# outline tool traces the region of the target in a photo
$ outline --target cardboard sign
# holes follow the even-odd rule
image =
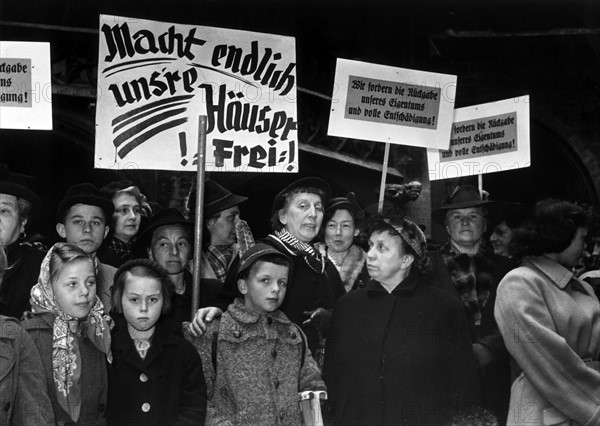
[[[453,76],[392,67],[342,59],[338,59],[328,131],[329,135],[359,139],[441,149],[447,149],[453,114],[457,77]]]
[[[50,52],[50,44],[38,42],[16,42],[0,41],[0,128],[9,129],[29,129],[52,130],[52,98]]]
[[[522,168],[530,166],[529,98],[526,96],[517,98],[462,108],[455,110],[455,117],[450,138],[450,150],[438,150],[428,149],[428,160],[430,180],[435,180],[475,175]]]
[[[249,172],[298,172],[295,38],[234,30],[177,24],[101,15],[99,57],[95,163],[96,168],[131,168],[196,171],[199,115],[207,115],[206,171]]]

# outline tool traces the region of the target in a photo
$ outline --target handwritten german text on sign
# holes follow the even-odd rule
[[[50,51],[48,43],[13,42],[0,41],[0,128],[23,129],[52,129],[52,99],[50,75]]]
[[[206,171],[280,172],[298,172],[295,60],[295,44],[293,38],[225,29],[175,24],[102,15],[100,22],[100,40],[96,148],[96,168],[142,168],[172,170],[195,170],[197,158],[198,115],[207,115]]]
[[[428,150],[428,158],[431,180],[488,173],[530,166],[529,139],[529,109],[528,96],[459,109],[455,110],[455,121],[450,138],[450,150]]]
[[[454,96],[456,88],[456,77],[452,76],[338,59],[328,134],[338,136],[416,146],[443,148],[448,148],[448,140],[454,105]]]

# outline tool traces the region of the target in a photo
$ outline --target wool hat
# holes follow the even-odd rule
[[[446,214],[449,210],[460,209],[475,207],[483,207],[481,206],[493,207],[496,202],[485,199],[477,188],[471,185],[464,185],[460,186],[457,186],[451,195],[444,200],[441,207],[432,212],[432,219],[439,224],[444,226],[444,221]]]
[[[106,224],[110,224],[114,210],[113,202],[97,187],[91,183],[83,183],[72,186],[68,189],[66,194],[60,203],[57,210],[57,223],[63,223],[67,211],[73,206],[77,204],[82,204],[96,206],[103,210]]]
[[[287,255],[281,252],[269,245],[262,242],[258,242],[251,247],[241,256],[237,273],[236,277],[243,273],[244,271],[248,269],[257,261],[261,258],[268,255],[278,255],[282,256],[290,261],[290,267],[292,262]]]
[[[205,217],[212,215],[240,204],[247,200],[247,197],[238,195],[231,192],[216,182],[210,179],[205,181],[204,186],[205,193],[204,194],[204,213]]]
[[[42,199],[27,187],[27,180],[32,178],[28,176],[15,173],[11,173],[8,166],[0,163],[0,194],[5,194],[14,196],[28,201],[32,206],[32,212],[40,211],[42,207]]]
[[[310,188],[315,188],[322,191],[325,195],[325,199],[321,200],[324,205],[328,203],[331,191],[328,183],[323,179],[312,177],[305,178],[302,178],[293,182],[277,194],[274,200],[271,212],[271,217],[279,210],[283,208],[285,204],[286,196],[295,189]]]
[[[194,222],[187,219],[175,208],[167,208],[157,213],[157,214],[150,218],[144,230],[140,233],[139,242],[141,246],[147,247],[149,244],[154,231],[160,227],[168,225],[181,225],[189,229],[192,241],[189,242],[193,244],[193,236]]]

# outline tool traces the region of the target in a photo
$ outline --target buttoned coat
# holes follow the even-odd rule
[[[29,425],[42,426],[55,424],[53,408],[48,395],[43,366],[37,349],[31,338],[16,319],[0,316],[0,426],[24,426]]]
[[[113,362],[108,368],[109,376],[109,398],[108,413],[109,425],[178,426],[204,426],[206,410],[206,387],[203,375],[201,359],[192,344],[157,325],[149,351],[144,360],[140,357],[126,327],[122,327],[113,334],[112,346]]]
[[[334,410],[334,425],[347,426],[395,426],[434,426],[444,425],[452,415],[479,403],[479,383],[465,316],[460,302],[446,292],[427,283],[417,273],[412,273],[389,293],[378,281],[370,280],[366,287],[350,292],[339,299],[334,308],[333,319],[326,347],[323,375],[329,391],[329,401]]]
[[[325,389],[319,370],[308,349],[300,329],[280,311],[267,314],[260,314],[245,307],[240,299],[236,299],[219,320],[211,322],[204,336],[193,341],[202,357],[209,398],[207,425],[271,426],[282,425],[302,425],[298,392]],[[216,338],[216,342],[213,360],[213,342]]]
[[[523,372],[512,384],[508,425],[567,425],[578,424],[595,426],[600,424],[600,374],[597,363],[600,355],[600,308],[598,300],[589,284],[579,280],[572,284],[573,273],[549,258],[542,256],[524,259],[523,265],[507,274],[498,287],[495,314],[508,349]],[[592,368],[592,361],[596,361],[596,369]]]
[[[56,392],[56,388],[53,377],[52,356],[53,350],[52,346],[54,315],[50,313],[34,314],[33,317],[22,322],[23,326],[32,338],[38,350],[45,372],[46,385],[54,410],[57,425],[98,426],[106,425],[106,415],[107,390],[108,386],[106,368],[106,356],[86,337],[78,337],[78,341],[81,360],[81,374],[80,378],[81,388],[81,413],[78,422],[73,423],[68,413],[59,405]]]

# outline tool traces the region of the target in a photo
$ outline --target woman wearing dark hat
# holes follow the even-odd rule
[[[0,164],[0,242],[4,247],[8,261],[9,268],[5,273],[3,282],[0,288],[0,314],[20,318],[24,311],[30,310],[29,298],[31,288],[37,281],[44,252],[24,242],[25,227],[32,214],[41,209],[41,199],[26,186],[24,177],[9,172],[7,167]]]
[[[224,283],[228,272],[238,257],[238,247],[236,233],[237,225],[241,221],[239,205],[248,199],[246,197],[234,194],[212,180],[205,181],[204,215],[205,237],[204,251],[202,259],[202,278],[217,279]]]
[[[356,201],[355,195],[352,191],[345,197],[334,198],[329,201],[325,210],[323,235],[324,243],[314,245],[332,261],[339,273],[346,292],[358,288],[364,287],[369,278],[368,272],[366,268],[366,252],[354,242],[355,237],[359,235],[358,218],[361,210]]]
[[[460,302],[447,292],[431,284],[424,275],[430,262],[426,255],[426,237],[417,225],[406,219],[387,217],[374,219],[369,226],[369,249],[367,255],[367,267],[372,278],[365,288],[350,292],[336,303],[325,353],[325,364],[323,374],[328,390],[329,402],[333,405],[334,425],[443,425],[458,411],[467,411],[479,402],[479,387],[475,361],[470,342],[465,316]]]
[[[446,199],[440,208],[433,212],[433,220],[445,227],[450,240],[435,252],[431,253],[432,267],[429,278],[432,282],[451,293],[462,302],[467,318],[474,352],[478,363],[482,386],[483,405],[499,418],[501,424],[505,422],[510,392],[510,364],[508,354],[494,317],[494,305],[498,283],[512,267],[510,260],[486,250],[482,239],[487,225],[486,218],[487,210],[495,207],[494,203],[482,197],[478,189],[469,185],[457,187],[451,196]]]
[[[133,258],[133,251],[143,216],[150,216],[151,212],[150,207],[146,199],[137,186],[133,185],[131,181],[116,181],[102,187],[101,190],[112,200],[114,207],[114,212],[112,216],[110,231],[97,253],[98,258],[104,263],[113,266],[117,268],[127,261]]]
[[[331,318],[331,310],[336,299],[345,293],[340,277],[333,263],[312,246],[311,242],[317,237],[323,220],[324,208],[330,193],[329,185],[324,180],[316,178],[304,178],[290,184],[275,197],[271,215],[271,225],[274,232],[263,241],[291,257],[292,269],[286,297],[281,309],[291,320],[302,327],[308,339],[309,347],[314,355],[322,345],[323,333]]]

